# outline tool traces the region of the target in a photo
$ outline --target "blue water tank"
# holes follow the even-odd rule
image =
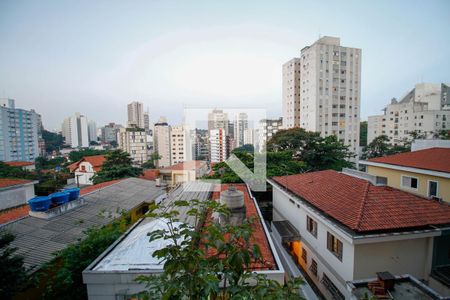
[[[69,201],[76,200],[79,198],[80,189],[78,188],[68,188],[70,189],[65,189],[64,192],[68,192],[69,194]]]
[[[67,192],[57,192],[49,195],[49,197],[51,197],[52,202],[56,204],[56,205],[60,205],[68,202],[69,200],[69,195],[71,195]]]
[[[47,211],[50,207],[52,200],[49,196],[38,196],[40,197],[35,197],[29,200],[28,203],[32,211]]]

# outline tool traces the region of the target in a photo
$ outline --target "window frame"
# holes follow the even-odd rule
[[[337,258],[342,262],[343,260],[343,244],[341,240],[339,239],[333,234],[328,231],[327,232],[327,249]],[[336,242],[337,247],[336,251],[336,253],[334,248],[335,244],[333,241],[333,238]]]
[[[308,215],[307,214],[306,223],[306,228],[309,233],[317,239],[318,231],[318,225],[317,221],[316,221]],[[312,221],[312,224],[315,224],[315,231],[311,229],[314,229],[314,225],[313,228],[310,228],[310,222],[308,221]]]
[[[419,178],[417,177],[406,175],[401,175],[400,184],[401,187],[404,188],[411,190],[417,191],[419,190],[420,182]],[[413,179],[413,178],[417,180],[417,186],[418,187],[414,188],[410,186],[407,186],[403,185],[403,178],[406,178],[404,177],[408,177],[412,179]]]
[[[439,181],[435,180],[427,180],[427,197],[431,198],[434,197],[439,197]],[[430,196],[430,184],[431,182],[435,182],[436,184],[436,195]]]
[[[307,251],[303,246],[302,248],[302,252],[301,256],[302,260],[306,263],[304,264],[307,264],[307,259],[308,255]]]

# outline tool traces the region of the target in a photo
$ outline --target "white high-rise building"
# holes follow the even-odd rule
[[[128,104],[127,109],[128,107],[128,126],[130,126],[134,125],[140,128],[145,128],[143,104],[140,102],[135,101]]]
[[[235,115],[234,130],[234,138],[236,145],[236,147],[240,147],[244,145],[245,144],[244,139],[244,134],[245,132],[248,128],[248,115],[245,113],[239,113]]]
[[[281,118],[277,119],[264,119],[259,122],[258,127],[256,131],[257,133],[257,137],[255,138],[255,142],[259,151],[264,151],[266,148],[266,143],[271,139],[273,135],[283,128],[283,120],[284,119]]]
[[[399,100],[393,98],[390,104],[385,107],[383,115],[368,116],[368,143],[372,142],[375,137],[382,135],[386,135],[389,139],[389,143],[393,145],[400,145],[412,139],[411,133],[415,132],[427,138],[432,138],[434,134],[442,130],[449,130],[450,126],[450,88],[449,84],[441,84],[422,83],[414,85],[416,86]]]
[[[124,128],[120,128],[118,134],[118,148],[130,154],[134,165],[139,166],[148,160],[147,144],[146,137],[145,129],[134,126]]]
[[[97,140],[97,129],[95,121],[88,121],[88,130],[89,142],[94,141],[96,142]]]
[[[33,110],[27,110],[16,108],[14,99],[0,99],[0,161],[34,161],[39,155],[39,140],[41,132],[41,126],[40,115]]]
[[[210,163],[216,163],[225,161],[228,157],[229,151],[228,144],[228,140],[225,129],[221,128],[217,129],[209,130],[210,159]]]
[[[73,148],[84,147],[89,147],[89,141],[88,122],[87,117],[77,112],[76,114],[65,119],[62,125],[62,134],[65,139],[65,143]]]
[[[289,128],[300,127],[300,76],[301,58],[294,58],[282,65],[282,96],[283,124],[284,128],[288,129]]]
[[[350,146],[349,150],[357,154],[359,145],[359,136],[361,77],[361,49],[340,46],[340,38],[324,36],[310,46],[304,47],[301,51],[300,62],[296,59],[290,61],[293,66],[289,70],[286,65],[286,72],[294,72],[285,81],[286,94],[291,96],[283,99],[283,107],[287,108],[283,112],[283,121],[287,129],[295,126],[295,118],[299,115],[300,127],[308,131],[319,132],[323,137],[333,135],[346,145]],[[295,98],[298,94],[297,90],[298,86],[296,76],[300,70],[300,107],[295,106]],[[296,63],[301,63],[298,71]],[[287,80],[294,82],[289,85]],[[286,92],[294,91],[290,94]],[[290,98],[294,99],[290,102]]]
[[[249,145],[247,144],[254,145],[255,143],[255,129],[251,128],[246,128],[244,132],[244,145]]]
[[[188,160],[187,137],[185,131],[185,127],[182,125],[177,125],[175,126],[171,126],[170,132],[171,146],[171,164],[174,165]]]
[[[143,116],[144,124],[144,129],[146,130],[147,134],[149,133],[151,128],[150,127],[150,119],[149,114],[148,112],[144,112]]]
[[[218,129],[220,128],[225,130],[226,135],[228,135],[228,128],[229,124],[228,119],[228,114],[219,109],[215,109],[210,113],[208,115],[208,131],[210,131],[214,129]]]
[[[161,117],[158,122],[154,126],[154,151],[158,153],[162,157],[158,160],[157,165],[159,167],[167,167],[171,165],[171,151],[170,153],[171,147],[170,128],[165,117]]]

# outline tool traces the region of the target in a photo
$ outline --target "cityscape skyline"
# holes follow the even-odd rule
[[[63,117],[79,111],[101,126],[113,122],[125,125],[127,118],[124,108],[131,101],[143,102],[145,110],[149,109],[151,122],[155,123],[160,116],[166,116],[171,124],[180,124],[184,107],[197,107],[238,108],[242,106],[268,109],[268,118],[277,118],[282,115],[281,100],[282,63],[300,55],[301,48],[314,42],[320,35],[339,36],[344,44],[363,49],[361,84],[361,120],[380,113],[392,97],[399,98],[418,82],[449,82],[448,71],[450,63],[446,56],[450,40],[439,28],[449,28],[450,22],[445,14],[450,3],[443,1],[428,3],[399,1],[394,3],[385,1],[369,5],[352,1],[341,3],[329,10],[331,2],[319,4],[284,2],[275,6],[268,3],[232,3],[228,5],[202,2],[183,4],[157,2],[108,5],[104,2],[68,4],[44,2],[35,3],[3,1],[0,5],[0,39],[9,46],[0,49],[0,83],[0,96],[15,99],[23,109],[35,109],[41,116],[46,129],[59,129]],[[377,32],[372,34],[363,29],[382,17],[384,22],[377,25]],[[349,15],[345,22],[340,21],[343,12]]]

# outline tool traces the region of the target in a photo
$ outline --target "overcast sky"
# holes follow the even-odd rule
[[[364,120],[369,115],[378,114],[392,97],[399,97],[419,82],[450,82],[450,1],[319,1],[194,1],[44,1],[0,0],[0,97],[16,98],[16,107],[29,109],[33,108],[42,115],[45,128],[58,130],[64,118],[78,111],[97,122],[98,126],[111,122],[126,123],[126,103],[136,100],[143,102],[150,113],[151,120],[155,121],[162,115],[167,117],[170,124],[181,123],[184,108],[224,107],[231,108],[266,108],[270,117],[281,116],[281,67],[284,62],[299,55],[301,48],[314,42],[321,35],[339,36],[342,46],[362,48],[362,79],[361,115]]]

